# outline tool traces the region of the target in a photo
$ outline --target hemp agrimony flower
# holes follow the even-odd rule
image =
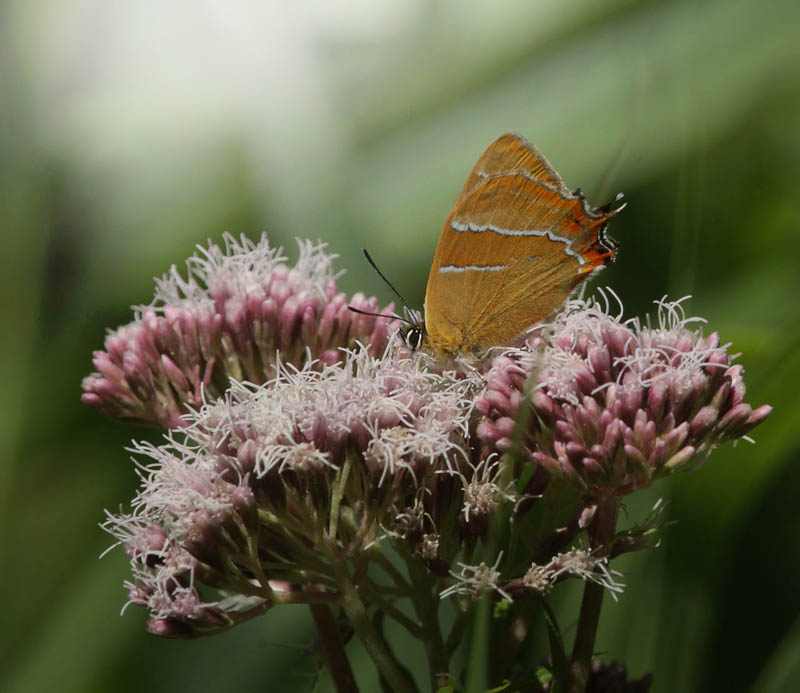
[[[427,372],[411,359],[374,358],[365,350],[343,353],[343,361],[320,367],[312,362],[300,370],[277,363],[277,376],[263,385],[233,383],[224,397],[184,416],[184,427],[168,433],[165,445],[135,444],[132,452],[151,461],[141,465],[143,484],[129,514],[111,515],[104,525],[122,544],[130,556],[135,579],[131,586],[131,601],[147,606],[155,619],[179,621],[182,630],[214,630],[233,625],[254,608],[259,612],[279,600],[275,583],[294,584],[293,599],[305,588],[314,596],[324,589],[337,590],[333,560],[356,559],[381,537],[380,525],[393,523],[421,502],[430,529],[437,527],[444,508],[430,501],[446,486],[461,486],[458,470],[465,467],[471,382]],[[204,604],[195,588],[198,584],[251,598],[244,613],[240,602]],[[409,536],[402,540],[409,552],[416,550],[421,538]],[[179,599],[168,599],[180,584]]]
[[[593,498],[630,493],[673,471],[699,465],[719,443],[740,438],[766,418],[772,409],[767,404],[754,410],[743,401],[745,392],[741,365],[731,365],[727,349],[715,332],[706,337],[689,327],[699,319],[685,317],[681,303],[663,300],[659,301],[657,326],[611,316],[595,301],[571,301],[552,323],[530,339],[525,348],[508,352],[497,359],[487,377],[485,392],[476,399],[476,406],[486,417],[476,433],[497,451],[510,450],[517,420],[523,408],[527,414],[521,454],[554,476],[565,479]]]
[[[216,399],[226,391],[230,378],[262,384],[274,376],[278,352],[282,362],[300,365],[313,358],[327,364],[339,360],[339,347],[353,346],[357,339],[370,345],[371,354],[381,354],[396,326],[390,321],[352,312],[348,305],[367,312],[378,312],[377,300],[358,294],[350,298],[337,290],[332,265],[336,256],[325,253],[325,244],[299,241],[300,256],[294,268],[288,266],[280,248],[272,248],[264,234],[258,243],[224,234],[225,249],[210,242],[187,261],[185,279],[175,266],[156,282],[155,298],[149,305],[135,307],[135,320],[107,334],[104,351],[93,352],[93,364],[98,371],[83,379],[84,402],[115,418],[170,427],[181,426],[180,417],[188,406],[200,406],[204,396]],[[380,312],[392,313],[392,303]]]
[[[538,618],[547,625],[551,655],[545,676],[525,689],[564,690],[567,681],[647,691],[649,677],[628,683],[625,667],[590,663],[603,592],[618,596],[623,587],[610,563],[618,554],[651,546],[660,526],[660,503],[642,524],[616,528],[621,499],[677,469],[694,469],[719,444],[741,438],[768,416],[771,407],[745,405],[743,374],[715,333],[703,336],[678,302],[659,301],[656,324],[620,318],[596,301],[571,300],[551,322],[532,330],[522,348],[500,349],[492,360],[454,369],[408,352],[393,337],[399,321],[352,313],[348,306],[375,313],[378,301],[337,291],[331,261],[321,245],[300,242],[300,259],[292,269],[264,237],[257,243],[225,236],[225,250],[211,243],[188,261],[185,279],[175,268],[158,281],[154,303],[136,309],[135,321],[111,333],[93,359],[97,372],[84,379],[84,402],[115,417],[160,425],[167,429],[162,444],[133,443],[141,486],[128,511],[108,515],[103,525],[129,557],[128,603],[146,608],[151,633],[172,638],[214,634],[282,605],[309,604],[320,634],[324,657],[338,690],[354,689],[338,623],[355,632],[391,690],[415,690],[380,624],[388,617],[425,645],[430,688],[458,681],[454,656],[478,598],[498,601],[493,628],[506,634],[489,642],[495,686],[515,672],[533,676],[538,663],[522,661],[519,648]],[[571,656],[546,601],[564,580],[581,580],[584,591]],[[340,606],[343,618],[335,619],[330,608]]]

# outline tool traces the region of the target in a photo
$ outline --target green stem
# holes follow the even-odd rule
[[[333,566],[341,594],[341,604],[356,633],[381,674],[393,691],[400,693],[413,693],[415,688],[399,669],[392,655],[386,647],[369,618],[365,607],[345,567],[341,561],[334,561]]]
[[[352,456],[348,453],[344,465],[338,471],[333,491],[328,534],[330,540],[335,542],[337,536],[340,506],[343,498],[350,471],[352,464]]]
[[[585,584],[583,599],[581,605],[577,631],[568,673],[568,685],[567,689],[569,693],[583,693],[586,689],[597,630],[602,603],[604,588],[598,584],[590,581]]]
[[[408,631],[410,635],[420,640],[425,640],[427,636],[427,632],[416,622],[411,618],[395,607],[391,603],[384,599],[381,593],[381,587],[372,583],[368,578],[359,583],[359,588],[362,594],[369,602],[373,604],[388,617],[396,621]],[[408,597],[407,592],[401,596]]]
[[[456,615],[456,618],[451,628],[445,644],[445,651],[448,658],[452,656],[461,643],[469,620],[470,611],[464,610],[459,610]]]
[[[432,574],[419,562],[412,557],[404,556],[413,587],[411,595],[415,610],[424,630],[429,670],[429,674],[432,690],[436,690],[441,686],[440,678],[449,673],[449,659],[440,626],[438,614],[439,604],[438,595],[434,595],[435,580],[430,578]]]
[[[411,591],[411,586],[402,574],[394,567],[389,559],[380,551],[375,551],[372,557],[379,567],[381,567],[393,581],[396,586],[406,594]]]
[[[393,500],[392,494],[387,494],[385,499],[377,506],[368,507],[361,522],[361,526],[357,529],[356,533],[347,546],[346,551],[348,556],[353,554],[359,546],[363,545],[368,534],[374,532],[377,526],[377,519],[383,516]]]
[[[488,682],[490,651],[489,625],[491,617],[491,600],[489,594],[485,593],[473,604],[472,615],[471,640],[466,675],[466,684],[465,689],[466,693],[477,693],[486,691]]]
[[[568,693],[582,693],[586,690],[602,604],[604,589],[602,585],[592,581],[586,581],[580,611],[575,640],[569,666],[567,688]],[[589,531],[591,549],[605,547],[613,538],[616,525],[619,504],[615,497],[599,501],[594,521]]]
[[[323,656],[338,693],[358,693],[358,688],[346,654],[340,632],[332,613],[330,606],[318,604],[310,604],[310,610],[318,631]]]
[[[503,630],[495,635],[495,641],[500,645],[495,651],[494,655],[490,660],[490,678],[492,682],[501,680],[510,669],[529,631],[531,622],[537,613],[536,608],[541,602],[533,597],[520,599],[515,601],[515,608],[507,622],[492,630]]]
[[[272,590],[270,598],[274,605],[301,604],[313,604],[328,605],[340,602],[341,596],[337,593],[309,590],[287,591],[276,591]]]

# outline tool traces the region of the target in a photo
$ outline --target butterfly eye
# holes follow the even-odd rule
[[[422,344],[423,334],[421,329],[417,327],[413,327],[407,330],[403,336],[404,341],[407,347],[413,351],[418,350]]]

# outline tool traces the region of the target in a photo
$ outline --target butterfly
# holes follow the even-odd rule
[[[408,309],[400,335],[411,350],[423,349],[441,361],[451,361],[457,356],[481,354],[491,347],[507,344],[559,307],[578,284],[615,260],[618,244],[606,234],[607,222],[626,205],[620,204],[621,194],[600,209],[589,206],[579,189],[569,190],[544,156],[520,135],[507,132],[494,141],[477,161],[442,227],[428,278],[424,308],[424,321],[418,312]],[[366,254],[368,260],[400,298],[405,302]]]

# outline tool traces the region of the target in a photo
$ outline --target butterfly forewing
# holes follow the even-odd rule
[[[507,134],[495,141],[479,159],[443,227],[430,272],[426,296],[426,327],[430,349],[440,355],[481,351],[490,346],[505,343],[551,313],[581,280],[598,268],[613,261],[615,244],[603,234],[607,219],[619,210],[599,212],[588,207],[582,197],[569,191],[543,156],[518,136]]]
[[[559,176],[542,154],[522,137],[513,133],[506,133],[493,142],[478,160],[469,175],[455,206],[483,180],[494,175],[519,171],[525,172],[529,176],[554,190],[561,190],[568,192]]]

